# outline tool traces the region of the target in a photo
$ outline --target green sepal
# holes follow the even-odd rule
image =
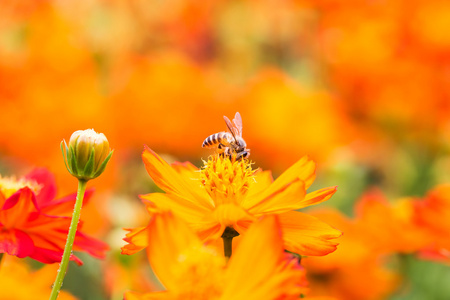
[[[67,161],[67,156],[66,151],[68,150],[64,151],[63,144],[64,142],[66,150],[67,148],[67,146],[65,141],[61,141],[60,147],[62,152],[64,163],[69,173],[71,173],[71,172],[68,166]]]
[[[69,149],[68,162],[71,168],[71,172],[70,173],[75,176],[78,177],[78,168],[76,158],[73,147],[70,145],[69,144]]]
[[[105,169],[107,164],[109,161],[114,151],[113,149],[98,168],[93,177],[94,178],[98,177]]]
[[[69,149],[65,141],[64,140],[65,145],[66,153],[67,162],[68,160],[68,156],[67,158],[69,151]]]
[[[81,174],[84,178],[88,179],[92,179],[93,178],[92,174],[95,170],[94,171],[95,159],[95,148],[92,147],[91,150],[88,161],[87,162],[83,171],[83,174]]]

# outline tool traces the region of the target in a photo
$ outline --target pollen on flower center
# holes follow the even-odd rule
[[[10,197],[13,194],[20,189],[25,187],[29,187],[35,194],[38,194],[42,187],[42,186],[37,183],[36,181],[28,179],[21,178],[17,180],[14,176],[10,177],[2,177],[0,174],[0,191],[4,196],[6,198]]]
[[[204,165],[201,171],[201,181],[206,190],[212,198],[217,206],[226,203],[240,203],[242,198],[245,196],[250,186],[254,181],[254,172],[249,161],[245,159],[237,160],[232,159],[218,155],[213,155],[206,161],[204,161]]]

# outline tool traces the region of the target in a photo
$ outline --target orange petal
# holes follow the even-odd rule
[[[249,213],[257,216],[265,214],[281,213],[297,209],[299,205],[304,198],[306,194],[305,186],[303,181],[296,179],[296,181],[292,182],[281,188],[276,190],[269,189],[253,197],[247,197],[242,205]]]
[[[334,187],[329,187],[325,188],[306,194],[305,198],[297,204],[300,205],[295,209],[298,209],[306,207],[312,205],[321,203],[330,199],[337,190],[337,186],[332,186]]]
[[[149,194],[139,196],[145,204],[153,204],[159,209],[165,210],[169,210],[173,212],[178,216],[189,222],[198,222],[213,211],[202,206],[197,203],[185,198],[174,194],[154,193]]]
[[[124,296],[124,300],[139,300],[144,299],[145,295],[139,293],[131,292],[125,292]]]
[[[173,169],[184,177],[187,178],[191,178],[191,177],[195,178],[199,178],[199,169],[194,165],[190,162],[175,162],[171,164],[171,165]]]
[[[212,216],[213,211],[209,211],[202,206],[175,195],[171,194],[155,193],[140,196],[150,213],[165,211],[170,211],[175,215],[185,221],[196,234],[203,240],[216,239],[222,234],[224,227],[219,224]]]
[[[128,231],[129,231],[124,239],[124,241],[130,243],[126,245],[121,248],[122,251],[121,254],[131,255],[136,253],[140,251],[148,246],[148,238],[147,227],[137,227],[139,228],[129,229],[124,229]]]
[[[146,293],[145,294],[129,291],[124,294],[124,300],[177,300],[177,298],[167,292],[164,292]]]
[[[255,173],[255,178],[254,176],[255,181],[250,187],[248,192],[247,197],[251,197],[263,191],[269,187],[273,181],[273,179],[271,171],[260,171]]]
[[[255,214],[276,213],[280,213],[305,207],[299,202],[303,200],[307,189],[313,182],[315,178],[315,164],[308,156],[304,156],[275,180],[268,188],[256,194],[249,194],[240,204],[251,213]]]
[[[329,240],[336,239],[342,235],[342,232],[336,229],[314,217],[300,212],[293,211],[285,213],[279,215],[285,246],[289,251],[303,255],[314,256],[322,256],[335,251],[338,243]]]
[[[255,223],[241,240],[239,245],[235,252],[231,257],[227,271],[227,284],[221,299],[234,299],[238,300],[259,299],[277,299],[284,295],[295,295],[299,296],[300,292],[298,288],[297,281],[292,279],[301,274],[293,270],[286,270],[286,272],[279,272],[287,264],[283,259],[284,256],[282,238],[279,221],[275,216],[267,216],[260,221]],[[286,285],[287,281],[292,284]]]
[[[252,222],[255,218],[247,212],[240,206],[234,203],[226,203],[218,206],[214,211],[211,217],[217,222],[225,227],[234,227],[235,224],[239,222],[246,222],[244,221]]]
[[[13,299],[17,300],[26,299],[31,299],[35,300],[42,299],[47,299],[51,291],[51,285],[55,278],[55,274],[57,273],[58,265],[56,264],[44,266],[38,270],[32,270],[25,261],[16,258],[12,256],[4,256],[2,262],[0,277],[1,286],[0,293],[0,299]],[[58,297],[61,300],[76,300],[77,298],[62,290]]]
[[[284,186],[298,179],[304,181],[305,185],[305,189],[309,188],[313,182],[315,178],[315,173],[316,167],[314,162],[307,156],[303,156],[301,159],[284,172],[274,181],[270,187],[270,189],[276,190],[280,189]]]
[[[193,230],[202,241],[206,241],[217,240],[222,234],[225,228],[225,227],[221,225],[216,222],[202,222],[204,223],[190,224],[191,229],[193,229]]]
[[[147,253],[150,264],[160,280],[167,290],[172,291],[177,290],[178,282],[174,280],[173,273],[179,263],[180,258],[185,250],[194,247],[200,247],[201,243],[197,236],[189,229],[187,225],[178,218],[175,218],[171,212],[164,212],[163,213],[155,214],[148,227],[148,234],[149,244],[147,248]]]
[[[153,151],[149,148],[146,145],[142,157],[147,171],[157,185],[166,192],[176,194],[186,199],[193,199],[190,201],[195,201],[199,204],[208,209],[213,209],[213,203],[209,196],[201,187],[200,182],[189,178],[186,178],[181,175],[171,166]]]

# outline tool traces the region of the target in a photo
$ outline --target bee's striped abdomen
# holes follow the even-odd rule
[[[228,134],[225,132],[218,132],[220,133],[213,134],[207,137],[203,142],[202,147],[211,147],[216,145],[224,141],[227,141],[226,135]]]

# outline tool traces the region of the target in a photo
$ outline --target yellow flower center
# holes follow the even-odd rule
[[[214,249],[202,246],[193,247],[180,254],[178,258],[179,263],[172,271],[175,281],[178,282],[178,286],[177,290],[172,292],[176,293],[177,299],[198,300],[219,299],[222,292],[224,281],[224,271],[226,263],[225,262],[224,257],[217,254]]]
[[[201,182],[215,203],[216,207],[222,204],[231,203],[240,203],[247,193],[251,184],[255,181],[254,176],[255,169],[253,170],[249,161],[245,159],[236,160],[221,156],[216,154],[217,155],[210,156],[208,160],[204,161],[204,165],[201,171]]]
[[[0,174],[0,192],[5,196],[3,197],[8,198],[21,188],[28,187],[36,194],[38,194],[42,187],[42,186],[37,183],[36,181],[28,179],[21,178],[17,180],[14,176],[10,177],[2,177]]]

